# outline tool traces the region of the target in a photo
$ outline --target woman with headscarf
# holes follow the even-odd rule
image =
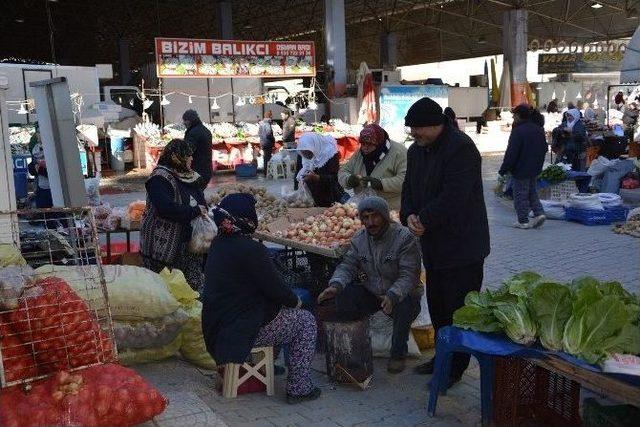
[[[207,215],[206,203],[203,192],[198,185],[200,175],[192,170],[193,150],[187,142],[181,139],[173,139],[165,148],[159,159],[158,164],[145,184],[147,195],[146,208],[141,221],[140,240],[140,250],[145,268],[157,272],[165,268],[182,270],[191,288],[199,290],[204,283],[202,267],[203,263],[202,255],[187,252],[187,246],[192,234],[191,221],[201,215]]]
[[[205,286],[202,294],[203,302],[202,319],[203,333],[207,349],[219,365],[230,363],[244,363],[253,347],[289,345],[289,368],[286,387],[288,403],[297,403],[318,398],[321,391],[313,385],[311,379],[311,366],[316,346],[316,324],[312,313],[301,309],[301,300],[283,283],[280,275],[275,268],[264,245],[251,238],[258,224],[254,197],[249,194],[237,193],[226,196],[214,209],[214,220],[218,227],[218,233],[211,245],[205,270]]]
[[[583,170],[583,161],[586,156],[586,139],[587,141],[586,129],[581,119],[581,112],[576,108],[567,110],[566,115],[566,122],[565,127],[561,129],[564,142],[561,156],[559,156],[561,162],[570,164],[575,172]]]
[[[338,181],[339,163],[339,154],[337,148],[337,142],[333,137],[312,132],[308,132],[301,136],[298,143],[297,149],[302,158],[302,167],[296,176],[298,181],[303,181],[308,186],[314,201],[315,206],[322,207],[328,207],[335,203],[346,199],[347,195]]]
[[[401,144],[391,141],[387,132],[377,124],[368,124],[363,127],[359,138],[360,150],[351,157],[340,169],[338,177],[341,185],[346,188],[353,189],[356,195],[361,193],[368,185],[387,201],[391,209],[400,210],[401,192],[406,172],[407,162],[407,149]]]

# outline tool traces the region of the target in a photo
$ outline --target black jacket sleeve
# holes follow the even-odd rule
[[[287,119],[283,124],[283,134],[282,138],[284,142],[294,142],[295,140],[295,121],[294,121]]]
[[[451,154],[444,165],[443,187],[438,196],[429,202],[420,210],[419,217],[421,222],[427,229],[438,227],[446,223],[453,212],[460,212],[470,199],[481,167],[481,157],[475,146],[470,143],[462,145]]]
[[[166,220],[186,224],[195,218],[200,214],[199,208],[175,203],[173,199],[174,193],[172,186],[167,180],[159,176],[156,176],[149,179],[146,184],[147,192],[151,203],[158,212],[158,216]]]
[[[247,257],[246,271],[251,275],[251,281],[264,296],[276,303],[284,306],[293,308],[297,306],[298,302],[298,297],[284,284],[280,275],[275,268],[265,246],[256,242],[257,249],[252,251],[251,256]]]
[[[507,173],[512,173],[515,166],[518,161],[522,148],[523,140],[520,134],[515,129],[511,134],[509,138],[507,149],[504,157],[502,165],[499,171],[499,175],[504,175]]]
[[[416,213],[416,211],[413,206],[412,197],[411,177],[414,169],[413,160],[414,154],[408,151],[407,160],[407,166],[405,178],[402,186],[401,199],[401,206],[399,215],[402,225],[407,226],[407,220],[409,216]]]
[[[320,185],[325,186],[328,188],[336,183],[338,179],[339,166],[339,154],[335,154],[328,162],[316,171],[320,178]]]

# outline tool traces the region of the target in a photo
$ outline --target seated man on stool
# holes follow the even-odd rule
[[[420,300],[423,290],[419,277],[421,270],[421,257],[418,242],[409,230],[400,224],[391,221],[387,202],[379,197],[367,197],[358,204],[359,215],[365,229],[357,232],[352,238],[350,248],[337,268],[326,289],[318,297],[318,304],[335,298],[335,320],[350,321],[358,320],[373,314],[380,310],[393,318],[393,328],[391,354],[387,370],[391,373],[398,373],[404,370],[407,351],[407,342],[411,325],[420,312]]]

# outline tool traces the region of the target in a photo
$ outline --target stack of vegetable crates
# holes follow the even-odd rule
[[[493,424],[500,426],[535,425],[572,427],[570,426],[580,426],[579,406],[580,402],[580,385],[576,382],[542,368],[523,358],[511,357],[495,357],[495,373],[493,389]]]

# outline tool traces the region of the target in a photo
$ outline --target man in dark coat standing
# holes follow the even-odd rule
[[[193,148],[193,161],[192,166],[193,170],[199,174],[200,178],[198,182],[198,186],[202,191],[206,188],[212,176],[212,133],[204,126],[195,110],[187,110],[183,115],[183,122],[187,129],[184,138]]]
[[[431,99],[425,97],[413,104],[405,116],[405,126],[410,127],[415,142],[408,150],[406,175],[403,186],[400,216],[401,222],[420,238],[427,281],[426,288],[427,301],[432,322],[436,332],[441,328],[452,323],[453,312],[463,305],[466,294],[471,291],[479,291],[482,285],[484,260],[490,252],[488,220],[484,201],[481,168],[481,157],[474,143],[468,136],[452,127],[438,104]],[[450,379],[450,386],[460,379],[469,363],[469,355],[455,354],[453,360]],[[434,363],[434,359],[417,367],[417,372],[424,374],[433,374]]]

